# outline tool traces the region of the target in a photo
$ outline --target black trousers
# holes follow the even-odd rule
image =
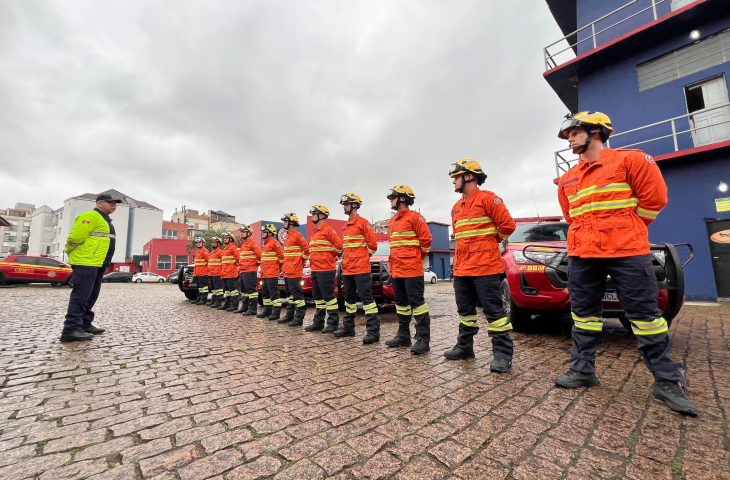
[[[206,276],[195,276],[194,280],[198,286],[198,291],[200,295],[207,294],[209,291],[209,284],[208,277]]]
[[[299,277],[297,278],[287,278],[285,279],[287,295],[288,308],[296,308],[300,309],[305,308],[305,301],[301,283],[303,278]]]
[[[233,277],[229,278],[224,278],[222,279],[224,287],[224,296],[227,298],[237,298],[239,294],[237,287],[237,277]]]
[[[513,342],[511,337],[512,325],[506,315],[501,295],[501,280],[498,274],[479,276],[456,276],[453,280],[456,304],[460,319],[460,337],[467,341],[463,345],[460,338],[460,345],[468,348],[472,347],[473,343],[471,339],[479,330],[476,312],[477,300],[481,303],[483,310],[488,322],[488,334],[492,342],[494,357],[511,360],[513,353]]]
[[[278,278],[274,277],[275,278],[262,278],[262,292],[263,304],[265,308],[281,308],[281,300],[278,285]]]
[[[257,301],[258,295],[256,288],[257,272],[241,272],[239,275],[239,280],[241,288],[241,292],[242,296],[247,297],[250,301],[252,300]]]
[[[208,279],[209,279],[210,291],[213,296],[223,296],[223,281],[220,276],[209,276]]]
[[[94,317],[93,307],[99,295],[104,272],[106,267],[93,267],[72,265],[72,282],[73,284],[63,328],[63,333],[69,333],[73,330],[87,328],[92,324]]]
[[[410,319],[412,315],[416,323],[416,339],[420,338],[428,342],[430,341],[430,317],[427,304],[424,299],[424,280],[422,275],[417,277],[392,278],[396,307],[396,311],[399,322],[398,336],[404,337],[406,336],[410,337]]]
[[[345,309],[346,313],[343,319],[343,326],[347,329],[354,329],[354,324],[357,308],[357,297],[361,300],[366,317],[366,331],[379,337],[380,325],[378,315],[378,308],[373,298],[372,291],[372,277],[370,273],[362,273],[364,274],[343,275],[343,284],[345,300]]]
[[[573,346],[571,352],[571,368],[577,371],[589,373],[595,372],[595,354],[601,338],[602,326],[602,301],[606,288],[606,276],[610,275],[615,286],[618,298],[637,338],[638,348],[646,365],[656,378],[678,382],[684,381],[678,364],[672,361],[669,355],[670,345],[668,326],[657,305],[658,287],[650,255],[613,258],[591,258],[569,257],[569,289],[574,326],[572,330]]]
[[[315,304],[316,312],[313,320],[315,324],[323,324],[325,315],[327,315],[327,323],[333,325],[339,325],[338,305],[337,300],[334,295],[335,270],[329,271],[317,271],[311,273],[312,289],[312,293]]]

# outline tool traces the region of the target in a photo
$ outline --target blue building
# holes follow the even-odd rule
[[[730,107],[728,81],[730,74],[730,1],[724,0],[547,0],[548,6],[565,36],[545,48],[545,78],[571,113],[595,109],[611,116],[616,133],[609,139],[608,146],[615,148],[636,148],[652,155],[662,171],[669,190],[669,204],[649,229],[651,242],[691,243],[696,256],[685,268],[686,298],[710,300],[730,297]],[[577,160],[569,149],[555,153],[557,175],[561,175]],[[561,119],[555,119],[556,132]]]
[[[431,249],[428,255],[428,262],[427,266],[437,275],[439,279],[449,279],[451,268],[451,249],[449,239],[449,229],[450,225],[438,222],[429,221],[427,224],[432,237],[432,244]]]

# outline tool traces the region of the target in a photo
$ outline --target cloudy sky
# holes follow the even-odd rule
[[[277,218],[289,210],[304,215],[312,203],[325,203],[341,218],[338,195],[351,190],[364,197],[363,216],[376,219],[388,217],[387,189],[403,182],[416,190],[416,206],[430,220],[449,222],[449,210],[457,198],[447,174],[449,164],[467,155],[478,159],[489,176],[485,187],[501,195],[514,216],[558,214],[559,208],[555,197],[553,152],[565,146],[555,135],[566,109],[543,79],[542,48],[562,35],[542,0],[320,0],[162,1],[8,0],[0,11],[0,209],[22,202],[59,207],[66,197],[113,188],[162,208],[167,219],[176,207],[225,210],[244,222]]]

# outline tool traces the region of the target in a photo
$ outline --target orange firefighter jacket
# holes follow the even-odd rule
[[[256,272],[261,260],[261,247],[250,237],[243,241],[239,248],[239,273],[248,272]]]
[[[452,208],[452,226],[456,243],[453,271],[454,276],[479,276],[503,273],[504,269],[499,247],[500,242],[515,231],[515,222],[502,200],[491,191],[486,191],[475,188],[468,196],[457,201]]]
[[[653,221],[667,203],[667,189],[660,171],[652,157],[638,150],[629,150],[604,148],[596,161],[588,162],[582,159],[558,180],[558,198],[565,218],[570,225],[568,233],[568,255],[589,258],[606,258],[644,255],[650,252],[647,225]]]
[[[342,251],[343,245],[341,239],[330,225],[326,224],[321,226],[316,225],[309,243],[310,257],[310,266],[312,271],[329,271],[336,270],[336,262],[337,258]]]
[[[261,254],[261,267],[260,278],[278,278],[281,270],[281,265],[283,264],[284,260],[283,250],[281,245],[274,237],[268,236],[264,242]]]
[[[390,241],[390,252],[389,263],[391,274],[394,278],[422,277],[424,272],[422,259],[428,254],[432,242],[432,238],[424,217],[419,213],[406,209],[399,212],[388,221],[388,230]]]
[[[367,274],[371,274],[370,257],[375,251],[377,247],[377,243],[372,225],[368,221],[355,213],[353,220],[348,220],[344,228],[343,235],[342,272],[344,275]]]
[[[303,260],[309,259],[309,246],[303,235],[298,231],[294,229],[290,229],[287,233],[287,237],[284,243],[283,251],[284,255],[283,272],[285,278],[300,278],[303,274]]]
[[[232,241],[224,247],[222,251],[222,257],[221,278],[227,279],[232,278],[238,278],[238,267],[239,253],[238,249]]]
[[[210,252],[208,260],[208,275],[220,277],[221,275],[221,266],[222,250],[219,248],[215,248]]]
[[[198,249],[195,255],[194,262],[193,276],[197,277],[202,276],[208,275],[208,262],[209,252],[205,247],[201,247],[203,248]]]

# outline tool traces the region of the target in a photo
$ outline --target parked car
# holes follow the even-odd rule
[[[532,315],[547,312],[570,313],[570,300],[567,288],[568,280],[567,233],[569,225],[563,221],[519,222],[515,231],[501,247],[505,273],[502,280],[502,298],[510,320],[516,329],[523,328]],[[684,302],[684,283],[683,268],[693,257],[692,247],[688,244],[665,244],[651,245],[651,253],[656,278],[659,289],[658,304],[668,324],[676,317]],[[604,317],[618,318],[630,332],[630,322],[626,319],[611,279],[607,276],[607,288],[603,298]],[[683,264],[676,248],[686,247],[690,255]]]
[[[177,284],[179,279],[179,271],[174,271],[167,276],[167,281],[174,284]]]
[[[155,283],[165,283],[165,277],[152,272],[138,272],[133,275],[132,281],[136,283],[148,282]]]
[[[124,272],[118,271],[116,272],[111,272],[104,275],[102,281],[107,283],[112,282],[131,282],[133,278],[133,274],[130,272]]]
[[[428,268],[424,268],[424,282],[433,284],[437,283],[438,279],[437,274],[432,271]]]
[[[49,257],[18,254],[11,254],[0,262],[0,284],[13,283],[50,283],[53,285],[71,285],[72,270],[70,265]]]
[[[195,300],[199,293],[197,282],[194,281],[193,276],[193,271],[194,265],[190,264],[182,267],[178,270],[178,280],[177,284],[180,290],[188,300]]]

